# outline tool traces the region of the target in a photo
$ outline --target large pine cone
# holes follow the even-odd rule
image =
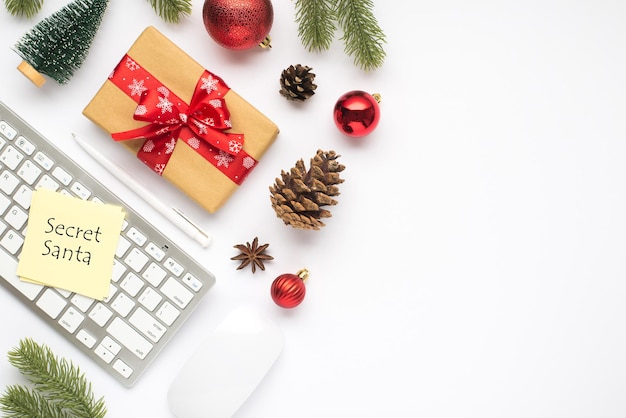
[[[315,76],[315,74],[311,72],[312,68],[298,64],[294,67],[293,65],[282,71],[280,81],[281,89],[279,90],[280,94],[290,100],[303,102],[315,94],[315,90],[318,86],[313,83]]]
[[[318,230],[325,225],[320,219],[332,217],[331,212],[321,207],[325,206],[336,205],[337,201],[332,198],[340,194],[337,185],[344,182],[340,177],[340,172],[346,168],[337,161],[338,155],[333,151],[318,150],[316,156],[311,159],[310,170],[306,170],[304,162],[301,158],[289,172],[281,171],[281,179],[277,178],[275,184],[270,187],[272,205],[277,215],[285,224],[296,228]]]

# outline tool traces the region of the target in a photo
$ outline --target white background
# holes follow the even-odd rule
[[[213,233],[214,243],[205,250],[176,229],[101,168],[89,162],[91,170],[216,275],[217,282],[196,313],[133,389],[125,389],[0,288],[0,355],[28,336],[78,363],[107,404],[110,417],[170,417],[165,396],[174,374],[204,338],[238,305],[251,305],[276,322],[285,334],[285,349],[264,381],[237,413],[237,418],[402,417],[621,417],[626,415],[626,281],[626,199],[623,185],[626,178],[626,2],[615,0],[473,0],[376,2],[375,14],[387,37],[385,66],[367,74],[353,65],[338,37],[328,52],[308,53],[298,40],[293,1],[274,1],[273,49],[234,53],[219,46],[206,34],[201,17],[202,1],[194,0],[192,15],[180,24],[165,24],[144,0],[111,1],[86,63],[66,87],[49,81],[39,90],[15,69],[20,60],[10,47],[39,20],[68,2],[45,0],[43,10],[32,20],[15,18],[0,10],[0,97],[78,161],[92,161],[72,142],[71,131],[93,141],[146,185],[171,200]],[[246,182],[217,214],[210,215],[151,172],[80,113],[140,32],[152,24],[279,125],[282,132]],[[298,231],[282,224],[270,206],[268,189],[278,175],[301,158],[308,162],[318,148],[337,151],[346,167],[339,202],[323,231]],[[330,115],[337,97],[353,88],[382,94],[381,121],[374,133],[356,142],[336,130]],[[303,105],[289,102],[278,93],[281,70],[296,63],[314,67],[318,93]],[[273,304],[268,291],[275,276],[304,268],[311,270],[304,304],[286,311]],[[270,244],[268,251],[275,258],[264,272],[237,271],[233,245],[254,239]],[[0,388],[21,381],[18,372],[0,358]]]

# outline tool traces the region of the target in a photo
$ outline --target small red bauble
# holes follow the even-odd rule
[[[306,292],[305,282],[308,277],[308,271],[305,269],[298,271],[298,274],[283,274],[277,277],[273,282],[271,288],[271,297],[278,306],[285,308],[293,308],[299,305],[304,299]]]
[[[342,95],[336,102],[333,113],[333,118],[336,125],[340,131],[349,136],[354,137],[362,137],[372,132],[378,124],[380,117],[379,105],[380,95],[376,94],[372,95],[363,91],[355,90]]]
[[[205,0],[203,8],[203,20],[206,30],[216,43],[224,47],[233,50],[245,50],[259,45],[264,46],[269,46],[269,39],[268,35],[273,23],[273,8],[270,0]]]

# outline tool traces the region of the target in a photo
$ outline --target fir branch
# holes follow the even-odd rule
[[[0,411],[5,413],[4,417],[9,418],[43,417],[50,418],[72,418],[69,412],[65,411],[57,404],[49,400],[42,394],[19,385],[8,386],[5,393],[0,399]]]
[[[21,340],[19,347],[9,352],[9,362],[16,367],[35,385],[35,389],[49,400],[53,400],[60,408],[72,411],[77,417],[101,418],[105,416],[106,410],[103,398],[95,401],[91,385],[77,367],[65,359],[57,358],[48,346],[41,346],[30,339]]]
[[[43,0],[5,0],[5,6],[8,12],[14,16],[24,16],[29,18],[35,15],[41,8],[43,4]]]
[[[172,23],[179,23],[183,16],[190,16],[192,9],[192,0],[148,0],[155,11],[164,21]]]
[[[386,55],[383,49],[383,45],[386,41],[385,35],[379,26],[373,12],[373,4],[372,0],[337,0],[337,15],[339,20],[339,24],[344,33],[341,39],[344,40],[346,54],[350,56],[354,56],[354,63],[358,66],[367,71],[380,67],[383,63]]]
[[[329,49],[332,42],[336,26],[335,22],[336,18],[333,1],[331,0],[295,0],[296,16],[296,22],[298,25],[298,33],[303,45],[310,51],[319,51]]]

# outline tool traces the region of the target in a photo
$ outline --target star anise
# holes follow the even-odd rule
[[[258,267],[262,270],[266,270],[263,261],[273,260],[273,257],[265,253],[265,251],[270,244],[266,244],[259,246],[258,243],[258,237],[255,237],[251,245],[248,241],[245,245],[240,244],[232,246],[242,252],[238,255],[230,259],[241,261],[241,262],[237,269],[238,270],[242,269],[251,264],[252,273],[256,273],[256,268]]]

